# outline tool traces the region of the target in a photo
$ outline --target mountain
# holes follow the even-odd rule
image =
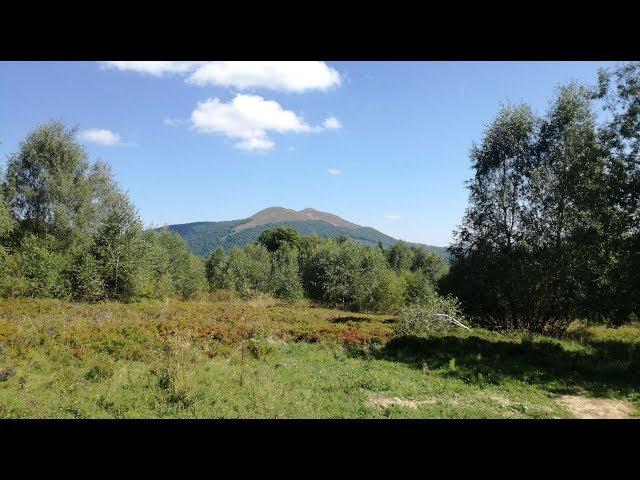
[[[302,235],[308,235],[315,234],[321,237],[329,237],[333,238],[344,236],[363,244],[376,245],[380,242],[387,247],[399,241],[370,227],[364,227],[345,220],[336,215],[309,208],[297,211],[280,207],[271,207],[260,211],[248,218],[228,221],[206,222],[196,222],[166,226],[171,230],[181,235],[185,240],[189,248],[195,253],[202,256],[208,255],[211,251],[220,246],[227,250],[235,246],[242,246],[255,242],[260,234],[265,230],[281,226],[292,227]],[[445,247],[427,245],[412,243],[437,253],[448,261],[448,254]]]

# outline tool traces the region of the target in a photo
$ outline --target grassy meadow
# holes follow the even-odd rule
[[[54,300],[0,300],[0,418],[523,418],[632,417],[640,414],[640,327],[611,328],[574,324],[562,340],[523,333],[500,334],[481,329],[455,331],[423,337],[391,338],[394,318],[313,307],[306,302],[284,303],[265,297],[247,301],[230,298],[216,301],[151,301],[132,304],[114,303],[81,304]]]

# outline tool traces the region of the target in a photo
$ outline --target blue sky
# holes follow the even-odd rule
[[[245,218],[263,208],[277,205],[298,210],[308,207],[335,213],[353,222],[372,227],[400,239],[446,246],[468,203],[464,181],[470,177],[468,154],[472,141],[480,141],[485,125],[493,119],[501,103],[525,101],[542,114],[547,108],[556,85],[573,79],[594,84],[598,68],[610,64],[599,62],[312,62],[302,65],[241,65],[213,62],[197,65],[168,62],[161,64],[77,62],[0,62],[0,156],[3,167],[8,154],[17,150],[18,144],[36,124],[56,118],[79,128],[91,160],[100,158],[110,163],[119,183],[128,191],[146,225]]]

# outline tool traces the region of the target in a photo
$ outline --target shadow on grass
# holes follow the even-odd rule
[[[581,391],[594,396],[633,396],[640,399],[640,344],[627,343],[609,340],[585,340],[579,350],[567,350],[559,343],[544,340],[522,341],[489,340],[474,336],[464,338],[453,336],[428,337],[402,337],[391,340],[383,348],[367,353],[379,359],[402,362],[418,369],[440,370],[446,377],[458,378],[468,383],[479,384],[497,384],[510,378],[541,386],[553,393],[574,393]],[[352,356],[364,354],[352,352]]]

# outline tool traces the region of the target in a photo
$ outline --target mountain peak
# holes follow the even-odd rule
[[[247,219],[248,221],[236,227],[234,232],[238,232],[261,225],[273,223],[278,223],[290,221],[308,221],[312,220],[325,222],[335,226],[351,228],[356,228],[360,226],[333,214],[316,210],[312,208],[308,208],[298,211],[278,206],[272,206],[259,211]]]

